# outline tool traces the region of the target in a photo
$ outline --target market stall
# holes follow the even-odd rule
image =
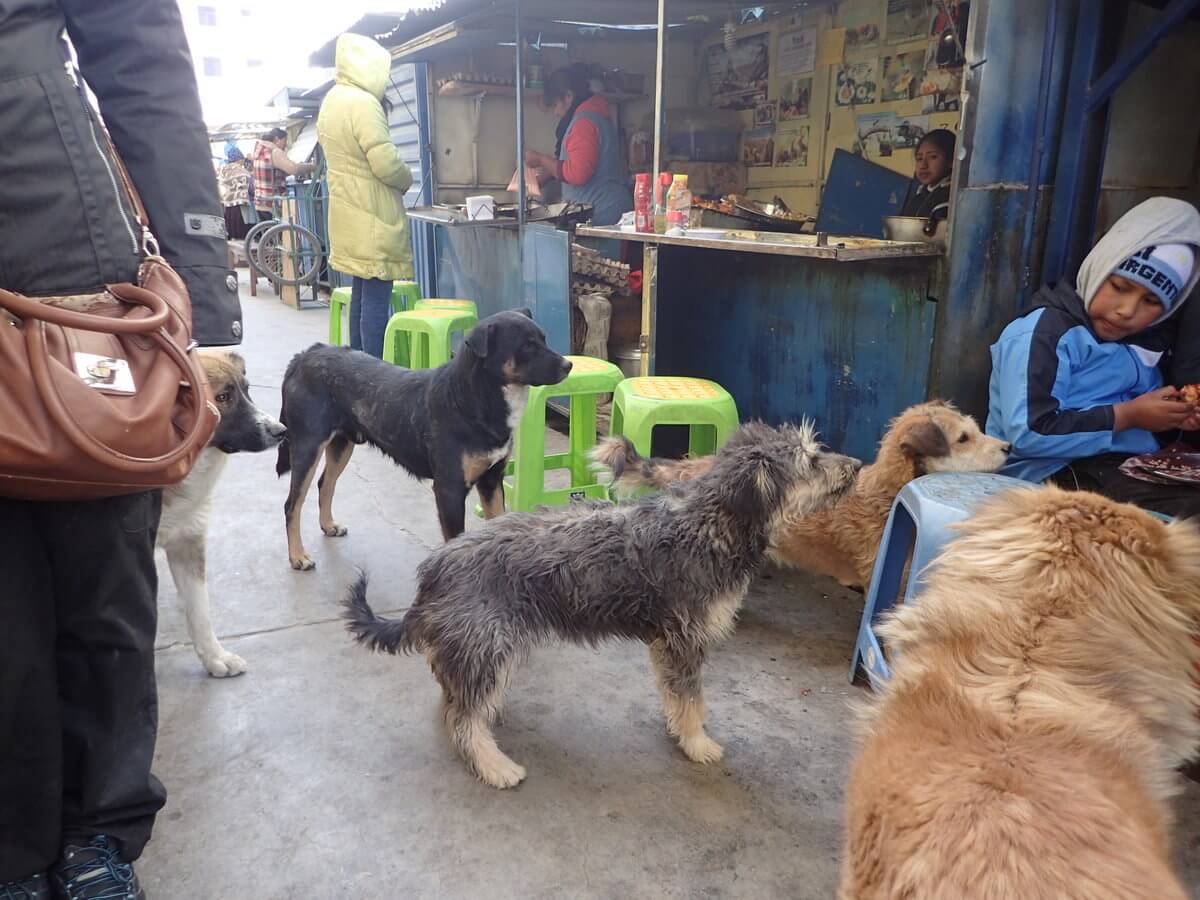
[[[409,16],[383,36],[398,63],[426,66],[430,201],[410,214],[431,236],[437,270],[426,290],[474,299],[482,313],[529,305],[557,349],[571,353],[598,346],[579,300],[601,298],[609,307],[607,355],[632,372],[712,376],[732,391],[743,414],[775,421],[807,414],[816,417],[829,440],[867,457],[888,418],[926,393],[945,243],[886,241],[882,217],[899,212],[914,171],[914,149],[928,129],[957,126],[962,55],[957,29],[966,23],[958,2],[897,3],[886,0],[769,4],[746,8],[708,0],[621,0],[604,4],[519,0],[510,4],[450,0],[434,10]],[[618,138],[625,176],[686,173],[695,205],[686,237],[638,234],[619,226],[587,227],[588,210],[557,204],[553,183],[535,186],[514,175],[528,150],[555,151],[557,117],[539,101],[550,73],[570,63],[589,66],[591,93],[604,98]],[[621,242],[613,261],[632,271],[606,270],[602,281],[577,271],[598,241]],[[756,233],[755,239],[728,238],[729,231]]]

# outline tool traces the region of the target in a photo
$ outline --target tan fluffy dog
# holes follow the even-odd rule
[[[1200,530],[1188,522],[1163,523],[1137,508],[1094,495],[1046,489],[1003,493],[961,528],[964,535],[946,546],[917,602],[901,607],[879,629],[893,657],[893,678],[866,717],[866,739],[853,768],[847,796],[847,839],[841,900],[897,898],[1007,900],[1184,899],[1186,895],[1169,864],[1170,798],[1181,781],[1174,771],[1200,745],[1199,690],[1190,673],[1200,654],[1193,635],[1200,612]]]
[[[864,587],[869,583],[882,533],[895,497],[908,482],[921,475],[939,472],[994,472],[1004,464],[1010,445],[983,434],[974,419],[941,400],[912,406],[891,422],[882,440],[876,461],[860,470],[853,488],[829,509],[807,516],[794,516],[769,553],[777,562],[834,577],[848,587]],[[596,462],[612,472],[617,489],[627,491],[643,487],[663,488],[674,482],[690,480],[706,472],[711,465],[711,457],[681,460],[644,459],[624,438],[608,438],[592,454]]]

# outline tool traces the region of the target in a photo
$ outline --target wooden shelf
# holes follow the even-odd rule
[[[470,97],[484,95],[515,97],[516,89],[514,85],[493,84],[459,81],[449,81],[441,86],[437,92],[439,97]],[[622,103],[645,99],[647,95],[615,92],[606,92],[602,95],[611,102]],[[525,88],[525,95],[541,95],[541,90]]]

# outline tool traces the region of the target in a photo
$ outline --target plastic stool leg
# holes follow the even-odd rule
[[[689,427],[689,454],[692,458],[709,455],[715,452],[717,448],[718,429],[715,425],[705,424],[694,424]]]
[[[544,445],[546,410],[546,396],[542,388],[532,386],[524,413],[515,433],[513,451],[514,473],[511,507],[514,511],[530,512],[540,505],[544,487]]]
[[[881,615],[894,607],[904,587],[902,580],[909,551],[916,533],[915,521],[903,505],[896,503],[893,508],[883,535],[869,587],[865,596],[863,613],[851,663],[850,680],[854,682],[860,662],[873,682],[890,680],[890,672],[872,627]]]
[[[569,415],[569,455],[572,488],[590,484],[595,480],[589,465],[588,453],[595,445],[597,441],[596,410],[596,395],[592,394],[571,395]]]
[[[342,342],[342,326],[341,303],[331,299],[330,306],[329,335],[329,343],[333,346],[340,346]]]
[[[390,363],[406,367],[410,367],[409,336],[407,332],[398,327],[398,322],[393,315],[385,329],[383,345],[383,360]]]

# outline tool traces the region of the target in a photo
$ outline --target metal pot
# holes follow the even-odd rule
[[[892,241],[909,242],[930,242],[945,246],[946,242],[946,219],[941,219],[935,223],[923,217],[883,216],[883,225],[885,238]]]
[[[617,347],[612,350],[613,360],[627,378],[637,377],[641,375],[641,368],[642,350],[636,345]]]

